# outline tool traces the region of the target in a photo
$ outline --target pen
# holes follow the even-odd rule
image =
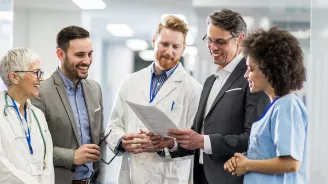
[[[174,106],[175,102],[174,101],[172,102],[171,111],[173,111]]]

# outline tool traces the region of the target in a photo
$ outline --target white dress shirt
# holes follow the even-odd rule
[[[237,57],[236,57],[227,65],[223,68],[218,67],[218,68],[214,74],[216,78],[211,89],[206,105],[203,120],[201,131],[202,134],[204,134],[204,121],[215,99],[220,91],[222,87],[226,82],[230,75],[242,59],[244,57],[241,52]],[[212,152],[211,141],[209,135],[204,135],[204,149],[200,149],[200,154],[199,163],[203,165],[203,151],[207,154],[212,154]]]
[[[227,65],[223,68],[220,69],[218,66],[218,68],[214,74],[216,78],[211,89],[206,105],[203,120],[205,120],[205,118],[207,115],[215,99],[222,87],[225,83],[233,71],[242,59],[244,57],[241,52],[237,57],[236,57]],[[210,139],[209,135],[204,135],[204,149],[200,149],[200,153],[199,162],[201,164],[203,164],[203,151],[207,154],[212,154],[211,140]],[[174,147],[171,149],[168,150],[172,152],[177,151],[178,147],[178,145],[176,141],[175,140]],[[205,121],[203,121],[201,129],[201,133],[204,134],[204,122]]]

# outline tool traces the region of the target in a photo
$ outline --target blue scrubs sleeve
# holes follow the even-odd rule
[[[302,109],[296,104],[288,100],[284,101],[280,101],[283,102],[277,105],[273,111],[273,115],[271,117],[271,133],[274,144],[276,151],[277,156],[290,156],[296,160],[302,162],[306,138],[306,131],[305,127],[306,122],[304,121],[303,117]]]

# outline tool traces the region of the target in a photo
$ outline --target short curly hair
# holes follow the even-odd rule
[[[242,41],[243,52],[246,57],[251,57],[260,70],[268,80],[269,84],[274,88],[276,96],[282,96],[287,94],[291,91],[302,89],[304,81],[306,81],[306,70],[304,64],[304,59],[302,50],[299,41],[291,34],[285,30],[281,30],[276,26],[266,31],[262,29],[259,29],[252,33]]]

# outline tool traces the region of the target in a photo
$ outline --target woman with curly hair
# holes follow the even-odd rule
[[[287,31],[273,27],[267,31],[260,29],[248,36],[244,41],[242,45],[244,54],[248,57],[247,63],[248,69],[244,76],[249,82],[249,86],[252,93],[263,91],[268,95],[271,100],[271,104],[259,120],[253,124],[249,140],[248,152],[244,154],[238,153],[224,164],[224,169],[236,176],[245,175],[243,184],[304,184],[309,182],[308,169],[307,149],[308,129],[308,114],[303,102],[292,92],[302,88],[306,77],[302,51],[299,41]]]

